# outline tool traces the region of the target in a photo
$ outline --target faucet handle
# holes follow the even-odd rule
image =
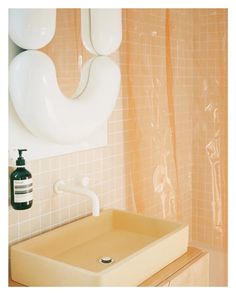
[[[84,177],[83,176],[81,180],[81,184],[83,187],[87,187],[88,186],[90,181],[89,178],[90,177],[85,176]]]

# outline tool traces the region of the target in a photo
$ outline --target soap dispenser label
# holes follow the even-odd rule
[[[33,199],[33,187],[32,178],[28,179],[22,180],[14,180],[14,202],[19,203],[32,201]]]

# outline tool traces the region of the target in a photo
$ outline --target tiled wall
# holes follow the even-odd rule
[[[67,194],[55,195],[53,191],[53,186],[56,181],[60,179],[66,179],[70,180],[79,176],[87,176],[91,179],[89,187],[97,193],[100,199],[101,204],[101,208],[111,207],[118,208],[125,208],[125,182],[124,165],[122,107],[122,100],[120,96],[109,122],[108,128],[109,132],[108,136],[109,144],[105,147],[92,150],[79,152],[50,158],[32,161],[28,163],[27,169],[33,173],[34,191],[34,202],[32,208],[24,211],[16,211],[9,206],[9,241],[12,243],[42,232],[64,223],[68,222],[91,212],[91,203],[86,197]]]
[[[193,182],[192,188],[193,210],[193,239],[199,241],[217,249],[226,249],[227,245],[227,10],[223,9],[199,9],[194,15],[194,71],[195,75],[194,82],[193,124],[193,142],[192,146],[193,160],[193,174],[192,178]]]
[[[24,211],[17,211],[9,207],[9,241],[12,243],[39,233],[82,216],[91,212],[91,202],[86,198],[82,196],[71,195],[66,193],[61,195],[55,195],[53,191],[53,186],[56,181],[60,179],[72,179],[78,176],[88,176],[90,179],[90,188],[98,193],[101,204],[101,208],[111,207],[120,208],[125,208],[125,191],[123,143],[123,139],[122,132],[123,128],[122,121],[122,100],[119,98],[115,109],[109,121],[109,145],[103,148],[80,152],[39,160],[31,161],[27,166],[28,170],[32,172],[34,185],[34,202],[32,208]]]
[[[124,105],[127,106],[126,115],[124,120],[125,130],[127,177],[129,181],[127,189],[127,201],[128,208],[151,215],[170,218],[179,218],[191,224],[192,215],[191,182],[192,153],[191,149],[192,137],[192,123],[191,116],[193,96],[193,10],[139,9],[125,10],[126,28],[124,32],[124,37],[121,57],[123,57],[123,93]],[[170,49],[167,53],[167,42],[169,41]],[[172,79],[168,76],[172,71]],[[167,35],[167,26],[170,31]],[[167,55],[171,62],[167,59]]]
[[[194,27],[193,16],[195,11],[191,9],[170,9],[169,13],[171,53],[171,59],[173,75],[173,98],[175,117],[175,128],[172,132],[172,135],[175,130],[176,148],[176,162],[178,177],[179,187],[176,192],[178,201],[179,201],[177,216],[182,220],[186,222],[190,225],[190,240],[192,233],[192,195],[191,191],[192,185],[192,153],[191,149],[192,143],[192,129],[193,125],[192,118],[192,105],[194,97],[193,89],[194,81],[193,55],[194,49],[193,41]]]
[[[129,208],[152,215],[164,217],[175,217],[188,222],[190,226],[190,238],[203,243],[216,249],[226,249],[227,245],[227,10],[221,9],[202,9],[138,10],[125,10],[125,16],[127,29],[124,33],[123,52],[123,97],[127,110],[127,119],[124,120],[125,130],[127,177],[127,204]],[[157,191],[154,184],[155,180],[159,185]],[[168,44],[170,48],[168,53]]]

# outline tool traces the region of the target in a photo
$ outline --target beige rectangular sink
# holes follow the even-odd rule
[[[11,247],[11,274],[13,280],[27,286],[136,286],[187,251],[188,241],[188,225],[176,222],[153,218],[118,210],[107,210],[102,212],[99,217],[90,216],[71,223],[17,244]],[[99,260],[103,257],[106,263],[101,263]],[[110,264],[110,257],[112,261]]]

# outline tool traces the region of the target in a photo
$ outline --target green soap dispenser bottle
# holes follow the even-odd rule
[[[28,209],[32,206],[33,200],[33,189],[32,176],[30,172],[25,168],[25,160],[22,156],[22,152],[28,150],[24,149],[18,149],[19,155],[19,156],[16,161],[16,163],[17,169],[12,172],[10,176],[11,188],[11,204],[14,209],[19,210],[23,210]]]

